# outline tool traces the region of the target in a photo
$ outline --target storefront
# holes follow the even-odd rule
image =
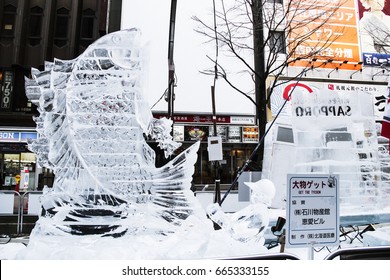
[[[216,120],[217,134],[222,138],[223,159],[220,163],[220,179],[222,185],[230,186],[238,171],[249,157],[258,142],[259,137],[258,128],[255,124],[255,118],[252,116],[217,116]],[[179,153],[187,148],[197,141],[201,142],[193,178],[193,182],[197,189],[203,187],[208,184],[215,184],[215,175],[216,169],[214,163],[209,161],[207,138],[214,135],[214,128],[212,116],[204,115],[179,115],[174,116],[173,137],[175,141],[182,143],[182,145],[175,153]],[[157,165],[161,165],[162,156],[157,154]],[[155,114],[154,117],[159,118],[164,117],[164,115]],[[256,166],[251,166],[252,170],[256,170]],[[159,148],[152,145],[155,150]]]
[[[36,155],[28,150],[27,145],[28,139],[37,139],[37,133],[31,129],[4,128],[0,130],[0,172],[1,186],[2,190],[33,190],[40,189],[45,185],[52,186],[54,174],[49,170],[37,166],[36,161]],[[254,125],[255,122],[254,117],[238,116],[219,116],[217,119],[217,135],[221,136],[223,147],[223,160],[219,162],[221,185],[230,185],[234,179],[238,171],[249,157],[258,142],[258,127]],[[214,163],[209,161],[207,138],[215,134],[211,116],[183,115],[176,115],[174,122],[173,133],[175,141],[182,143],[176,154],[184,150],[197,141],[201,142],[193,178],[193,184],[199,188],[215,182],[215,175],[216,169]],[[151,141],[150,144],[156,152],[156,165],[160,166],[167,162],[157,145]],[[252,170],[256,170],[256,166],[251,166]],[[163,117],[163,115],[158,115],[154,117]]]
[[[38,179],[36,175],[37,173],[36,158],[35,154],[29,151],[27,147],[27,143],[28,139],[37,139],[37,133],[33,131],[23,130],[0,129],[0,168],[1,190],[27,190],[36,189]]]

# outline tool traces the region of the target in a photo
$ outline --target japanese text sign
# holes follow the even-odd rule
[[[360,60],[360,54],[357,23],[356,3],[355,0],[347,0],[343,1],[337,0],[305,0],[301,1],[287,1],[285,5],[287,10],[288,23],[292,31],[288,35],[289,44],[288,45],[293,53],[293,58],[302,58],[291,65],[293,66],[305,67],[312,66],[326,68],[335,68],[336,65],[340,69],[359,70],[362,66],[357,64]],[[329,60],[338,61],[338,64],[328,63],[323,62]],[[315,57],[316,61],[309,65],[307,61]],[[352,64],[339,62],[349,62],[353,62]],[[306,38],[302,38],[302,33]]]
[[[337,245],[339,242],[339,180],[338,175],[310,174],[287,174],[287,194],[287,224],[286,247],[298,246],[302,247],[310,245]]]

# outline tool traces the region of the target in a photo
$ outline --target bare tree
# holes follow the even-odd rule
[[[251,76],[253,83],[253,91],[246,92],[232,81],[232,69],[228,69],[217,59],[218,55],[209,58],[213,63],[213,67],[202,72],[213,76],[221,78],[239,93],[249,99],[256,107],[256,116],[259,127],[260,145],[256,154],[257,162],[261,164],[264,149],[262,141],[266,131],[267,117],[267,106],[275,86],[280,83],[279,78],[283,77],[285,82],[299,79],[307,71],[314,68],[321,67],[332,61],[337,60],[336,54],[332,52],[330,47],[343,33],[343,26],[336,28],[334,23],[338,20],[338,11],[344,0],[284,0],[285,4],[280,0],[214,0],[214,24],[193,16],[193,19],[200,24],[196,31],[205,36],[210,43],[216,42],[217,54],[222,53],[235,59],[241,64],[241,71]],[[292,76],[286,77],[286,70],[292,65],[301,67]]]

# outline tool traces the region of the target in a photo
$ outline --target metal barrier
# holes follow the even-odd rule
[[[19,193],[15,191],[11,190],[3,190],[5,191],[0,191],[0,216],[5,217],[13,216],[17,216],[16,231],[17,234],[21,233],[20,232],[20,222],[21,202],[21,197]],[[4,223],[5,225],[8,223]]]
[[[28,216],[31,217],[39,216],[41,211],[40,198],[42,194],[42,191],[28,191],[21,193],[11,190],[0,191],[0,217],[3,217],[4,220],[10,217],[17,217],[16,228],[16,234],[18,235],[23,233],[23,228],[24,218]],[[4,222],[3,224],[0,220],[0,224],[5,225],[12,224],[12,222]]]
[[[289,253],[269,253],[271,254],[266,254],[254,255],[246,256],[231,258],[223,259],[226,260],[299,260],[301,259],[297,256],[293,254]]]
[[[377,246],[373,247],[367,247],[349,248],[345,248],[337,250],[328,255],[324,260],[332,260],[338,258],[341,260],[390,260],[390,246]]]
[[[23,233],[23,226],[24,218],[27,216],[39,216],[41,212],[41,209],[40,198],[42,195],[42,191],[26,191],[21,197],[20,226],[19,231],[21,233]],[[28,202],[25,205],[24,202]]]

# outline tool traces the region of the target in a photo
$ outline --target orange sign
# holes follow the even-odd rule
[[[258,142],[259,136],[259,134],[258,127],[253,126],[243,127],[242,134],[243,142],[250,142],[254,143]]]
[[[326,68],[350,69],[357,70],[361,69],[360,60],[360,54],[357,23],[357,8],[354,0],[304,0],[302,1],[291,1],[290,13],[288,13],[290,26],[291,31],[288,38],[289,43],[288,45],[293,52],[291,59],[300,59],[290,64],[291,66],[310,67],[310,66]]]

